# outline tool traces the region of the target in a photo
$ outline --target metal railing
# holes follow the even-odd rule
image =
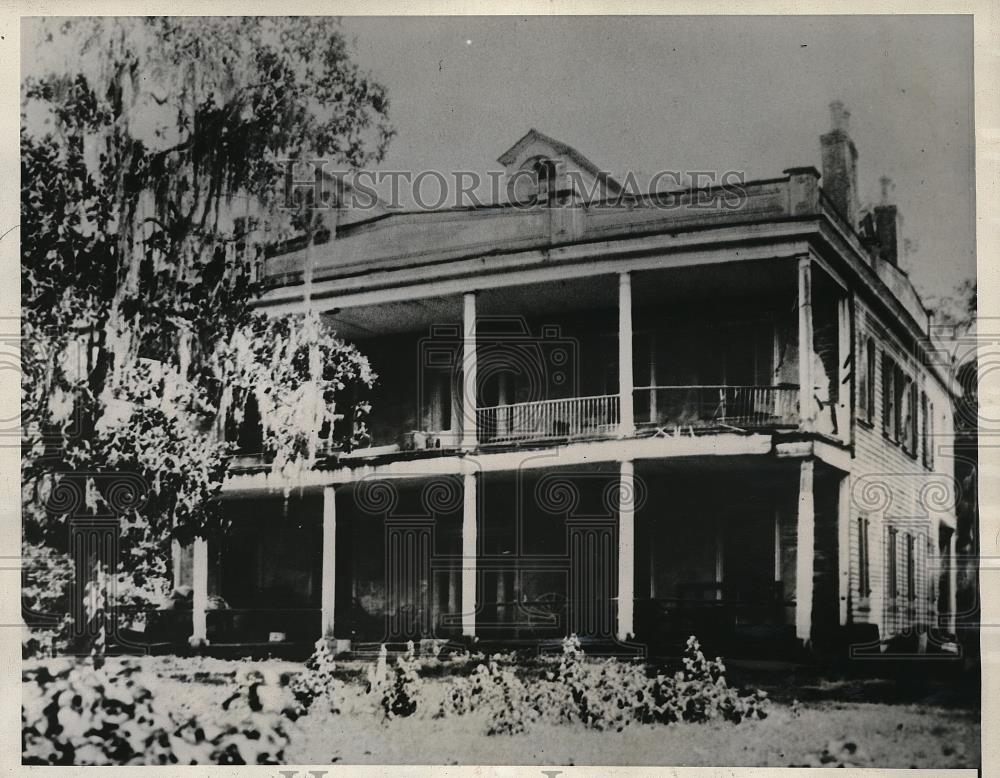
[[[799,418],[799,386],[785,384],[780,386],[734,386],[722,385],[654,386],[636,387],[635,392],[635,418],[637,424],[672,425],[681,428],[735,427],[743,429],[797,426]]]
[[[479,409],[477,413],[477,421],[479,440],[485,443],[598,435],[616,433],[620,422],[620,397],[616,394],[573,398],[557,399],[502,405]]]

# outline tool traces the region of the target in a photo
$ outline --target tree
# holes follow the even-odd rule
[[[954,327],[956,332],[967,332],[977,317],[977,284],[975,280],[965,279],[954,287],[952,293],[947,295],[931,295],[928,299],[929,305],[934,314],[936,324]]]
[[[139,603],[164,592],[170,543],[225,531],[218,503],[229,448],[217,433],[240,416],[251,394],[263,410],[265,448],[281,467],[309,465],[321,445],[352,445],[364,434],[365,392],[375,378],[365,358],[309,314],[271,320],[254,311],[251,303],[260,290],[254,270],[268,247],[293,234],[310,238],[322,221],[307,202],[285,211],[280,184],[287,161],[323,158],[352,169],[380,160],[391,136],[386,91],[352,64],[338,23],[330,18],[193,17],[80,19],[40,27],[39,46],[79,53],[67,68],[24,80],[22,99],[22,416],[25,426],[22,465],[25,541],[65,551],[71,507],[53,496],[73,490],[86,511],[110,510],[121,517],[119,581]],[[145,494],[121,496],[121,477],[134,475]]]

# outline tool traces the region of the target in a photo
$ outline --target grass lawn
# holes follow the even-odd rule
[[[338,663],[346,677],[337,716],[317,707],[288,727],[292,741],[286,753],[289,764],[435,764],[666,765],[783,766],[800,765],[944,768],[973,767],[979,765],[980,727],[978,711],[971,706],[940,705],[928,702],[891,703],[864,699],[894,699],[886,681],[829,682],[815,679],[811,686],[795,680],[802,701],[794,701],[789,683],[772,678],[772,688],[756,676],[753,683],[767,689],[774,699],[767,719],[736,724],[719,721],[702,724],[630,725],[621,732],[596,731],[579,724],[535,723],[527,734],[487,736],[485,720],[479,713],[441,719],[431,718],[448,685],[447,677],[424,680],[422,709],[412,717],[380,723],[363,691],[364,662]],[[160,700],[208,719],[207,712],[218,708],[232,687],[234,674],[245,662],[207,659],[145,658],[144,682]],[[301,665],[273,660],[254,663],[272,675],[301,669]]]

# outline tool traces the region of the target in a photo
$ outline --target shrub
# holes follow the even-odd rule
[[[701,651],[697,640],[693,636],[688,640],[683,661],[683,669],[672,676],[658,675],[649,679],[642,665],[613,659],[588,662],[577,638],[573,636],[563,642],[563,651],[556,669],[548,674],[549,680],[565,690],[562,695],[545,684],[538,685],[536,708],[560,720],[579,721],[591,728],[620,730],[634,722],[649,723],[700,722],[721,718],[737,723],[748,718],[765,718],[768,700],[766,693],[759,690],[744,698],[727,686],[722,659],[708,660]]]
[[[479,710],[487,714],[487,734],[515,734],[527,731],[528,725],[542,716],[543,709],[538,703],[540,696],[537,684],[529,688],[517,674],[509,655],[496,654],[488,658],[480,657],[480,662],[470,675],[455,678],[450,685],[436,717],[451,715],[465,715]]]
[[[687,642],[683,663],[684,669],[674,676],[674,696],[671,701],[670,712],[679,706],[680,716],[684,721],[695,722],[707,721],[719,717],[738,723],[746,718],[766,718],[767,694],[759,690],[746,697],[741,697],[737,690],[728,687],[725,677],[725,667],[720,657],[711,662],[704,655],[696,638],[692,635]]]
[[[556,703],[551,713],[564,720],[577,720],[594,729],[613,729],[620,731],[632,721],[642,721],[646,719],[648,681],[642,666],[618,661],[612,658],[597,662],[587,663],[578,639],[574,635],[563,642],[563,652],[557,669],[549,678],[563,686],[569,697],[561,706],[548,688],[546,698],[540,705]]]
[[[385,722],[394,718],[412,716],[417,710],[421,695],[421,680],[418,673],[418,663],[415,657],[414,645],[410,640],[405,654],[398,657],[396,663],[390,667],[387,660],[387,651],[385,644],[381,646],[377,664],[368,668],[367,694],[377,700],[379,708]]]
[[[304,715],[317,699],[324,699],[330,713],[339,713],[337,702],[337,689],[334,675],[336,668],[333,652],[325,639],[321,639],[315,643],[315,650],[306,663],[305,670],[293,678],[289,686],[291,692],[295,700],[297,715]]]
[[[22,757],[24,764],[61,765],[154,764],[277,764],[283,761],[288,738],[276,714],[254,713],[246,718],[218,726],[200,724],[195,717],[177,718],[156,708],[152,693],[135,679],[139,667],[123,659],[116,667],[97,667],[86,661],[69,663],[54,673],[44,666],[25,671],[22,707]]]

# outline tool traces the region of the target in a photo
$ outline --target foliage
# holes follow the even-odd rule
[[[244,411],[252,397],[260,414],[263,431],[263,453],[274,460],[276,468],[292,462],[310,462],[316,457],[318,446],[338,442],[352,446],[364,432],[363,422],[369,408],[363,397],[365,390],[371,387],[375,377],[366,358],[332,334],[316,314],[293,318],[255,318],[249,327],[235,334],[224,355],[226,373],[230,378],[223,391],[223,411],[231,408],[237,422],[242,422]],[[337,398],[345,398],[346,412],[339,407]]]
[[[955,286],[949,294],[941,295],[928,295],[928,308],[934,313],[936,325],[942,325],[953,326],[956,330],[956,334],[967,331],[976,320],[978,305],[977,282],[971,279],[966,279]]]
[[[51,657],[67,648],[71,623],[68,614],[71,589],[75,576],[73,560],[68,555],[57,552],[46,546],[22,542],[23,569],[21,591],[22,612],[30,619],[32,628],[24,630],[22,642],[22,654],[24,658],[37,657]]]
[[[591,663],[586,661],[578,639],[573,636],[563,641],[563,652],[557,671],[549,677],[563,687],[568,694],[565,702],[556,712],[560,719],[576,720],[594,729],[613,729],[619,732],[632,721],[643,718],[640,712],[645,708],[647,680],[641,666],[611,658]]]
[[[43,666],[25,672],[22,708],[22,762],[37,765],[178,764],[282,764],[288,737],[275,714],[261,714],[218,725],[199,723],[196,718],[164,713],[155,703],[151,691],[135,679],[139,666],[123,660],[116,668],[96,668],[89,662],[68,663],[54,673]]]
[[[399,656],[394,664],[389,664],[385,645],[381,646],[377,663],[369,667],[366,692],[375,702],[384,722],[400,717],[408,717],[417,712],[421,698],[421,682],[418,672],[418,662],[415,656],[414,644],[410,641],[406,653]]]
[[[692,722],[708,721],[719,717],[738,723],[744,719],[766,718],[767,694],[759,690],[746,697],[741,697],[737,690],[728,687],[725,677],[725,667],[721,659],[709,660],[705,657],[696,638],[692,635],[687,642],[683,663],[683,670],[675,675],[673,681],[673,698],[681,720]]]
[[[320,699],[324,701],[330,713],[339,713],[337,698],[337,685],[334,674],[336,669],[334,654],[327,640],[321,638],[315,645],[315,650],[306,663],[305,670],[291,680],[290,689],[297,705],[296,714],[301,715],[309,711],[316,700]]]
[[[745,697],[726,685],[724,663],[706,659],[694,637],[688,640],[681,672],[648,678],[643,664],[615,659],[591,660],[586,657],[575,635],[563,641],[562,653],[546,672],[544,678],[526,684],[515,674],[515,667],[508,657],[496,655],[483,660],[469,676],[454,679],[438,712],[438,716],[465,715],[478,711],[487,712],[489,734],[512,734],[525,731],[533,721],[545,719],[555,722],[579,722],[592,729],[621,731],[632,723],[703,722],[718,718],[737,723],[746,719],[766,718],[767,696],[761,690]]]
[[[540,717],[542,711],[537,707],[538,687],[532,692],[516,674],[514,665],[509,658],[497,653],[478,664],[470,675],[457,677],[452,680],[436,716],[463,715],[484,709],[488,720],[487,734],[518,734],[526,731],[531,723]]]
[[[265,420],[268,451],[280,464],[312,458],[322,433],[325,445],[349,444],[363,434],[364,389],[374,379],[366,360],[309,316],[269,320],[253,311],[259,268],[268,250],[294,234],[311,242],[321,214],[299,200],[286,210],[280,184],[286,161],[322,158],[352,169],[380,159],[390,138],[385,91],[354,66],[337,22],[331,18],[213,17],[200,18],[120,17],[39,22],[39,46],[73,53],[61,67],[29,68],[22,94],[21,164],[22,330],[23,503],[26,541],[65,551],[70,516],[107,510],[123,519],[118,594],[126,605],[154,602],[164,594],[169,544],[225,530],[216,506],[229,449],[217,439],[229,420],[242,416],[248,394],[271,411]],[[133,476],[134,497],[123,505],[113,498],[117,476]],[[67,487],[82,496],[71,504],[51,498]],[[253,366],[240,361],[248,351],[269,360]]]

